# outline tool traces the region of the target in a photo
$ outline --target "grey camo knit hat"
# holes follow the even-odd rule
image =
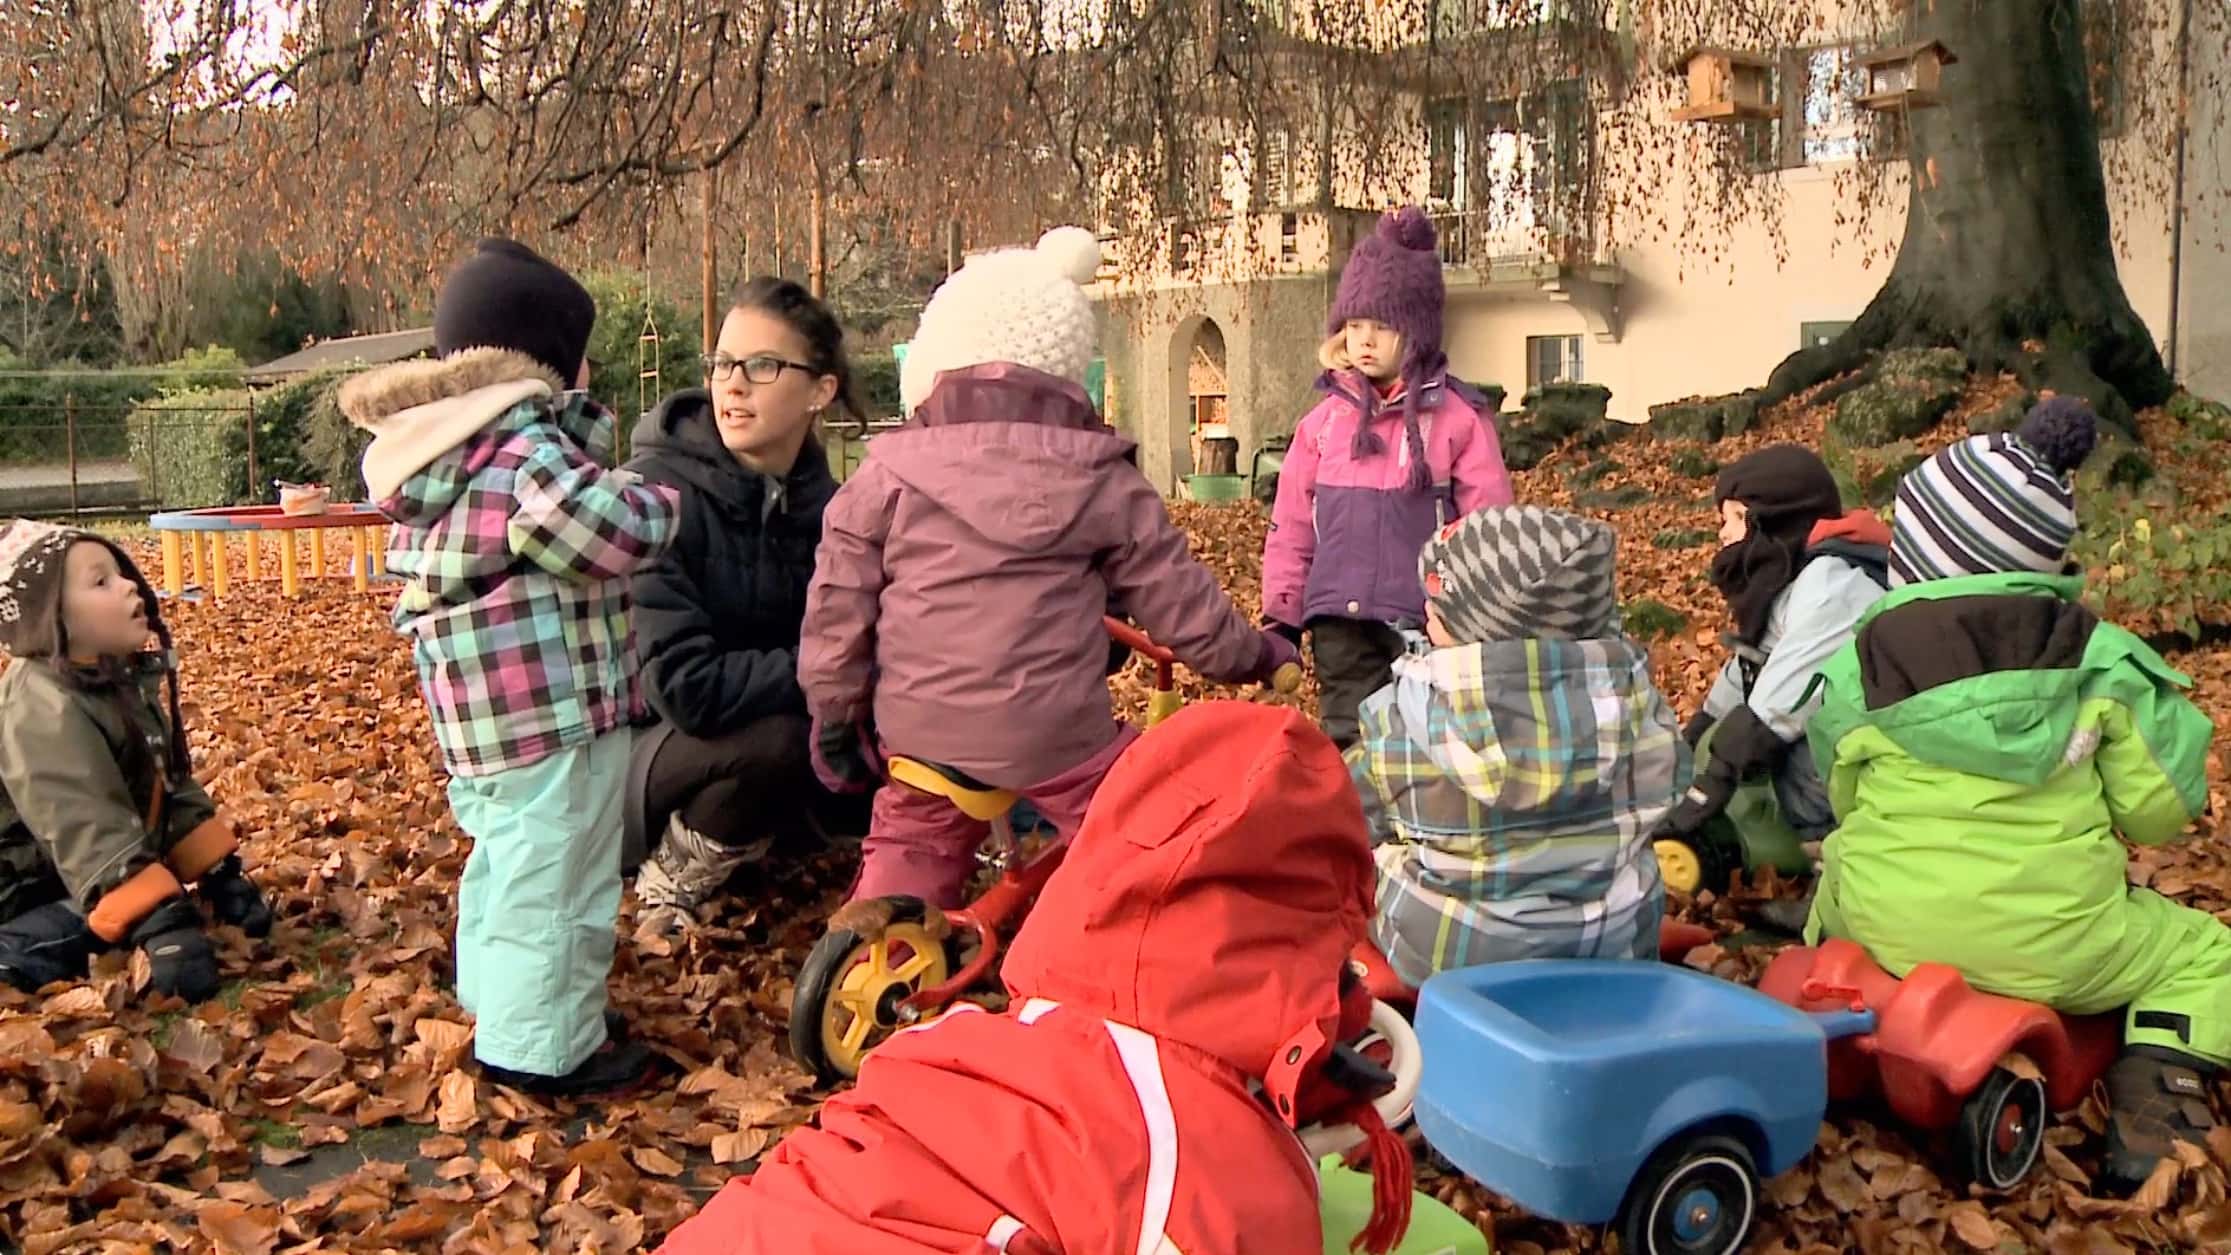
[[[1609,525],[1557,509],[1521,505],[1481,510],[1443,528],[1420,551],[1420,575],[1429,601],[1449,635],[1465,643],[1541,638],[1598,639],[1616,632],[1616,537]]]

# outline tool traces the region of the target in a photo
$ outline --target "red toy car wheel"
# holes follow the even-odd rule
[[[1998,1067],[1963,1107],[1954,1131],[1955,1148],[1962,1168],[1974,1182],[1994,1190],[2011,1190],[2027,1176],[2040,1155],[2049,1117],[2044,1086],[2040,1081]]]

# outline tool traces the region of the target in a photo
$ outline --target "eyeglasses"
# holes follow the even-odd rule
[[[739,359],[724,353],[702,355],[699,360],[708,378],[715,381],[729,379],[740,367],[745,378],[753,384],[766,385],[775,383],[786,368],[810,375],[822,374],[816,367],[771,354],[757,354]]]

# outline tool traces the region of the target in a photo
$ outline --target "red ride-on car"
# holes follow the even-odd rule
[[[1950,965],[1922,964],[1901,981],[1882,970],[1856,942],[1831,938],[1817,947],[1792,947],[1775,958],[1760,981],[1761,992],[1808,1012],[1842,1006],[1876,1013],[1876,1031],[1832,1042],[1828,1048],[1829,1092],[1832,1102],[1879,1096],[1898,1118],[1923,1131],[1949,1130],[1959,1165],[1971,1179],[1991,1189],[2008,1189],[2019,1183],[2037,1161],[2049,1113],[2076,1107],[2112,1062],[2120,1042],[2121,1016],[2065,1016],[2041,1005],[1977,992]]]

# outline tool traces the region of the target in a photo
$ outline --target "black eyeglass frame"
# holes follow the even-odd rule
[[[777,382],[785,369],[798,371],[809,376],[818,376],[825,373],[810,364],[795,361],[770,353],[757,353],[741,359],[718,353],[700,355],[699,363],[709,381],[725,380],[741,369],[747,382],[764,386]]]

